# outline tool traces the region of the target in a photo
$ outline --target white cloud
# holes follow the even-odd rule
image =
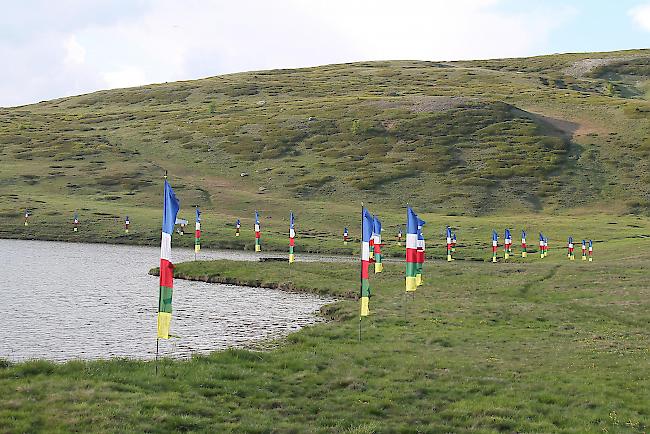
[[[118,70],[107,72],[102,74],[102,77],[108,88],[118,88],[129,87],[147,84],[148,82],[145,72],[137,67],[128,66]]]
[[[635,23],[643,29],[650,32],[650,3],[646,3],[635,7],[630,10],[629,13]]]
[[[86,51],[82,45],[80,45],[75,36],[71,35],[66,39],[64,43],[64,47],[66,52],[64,60],[64,64],[68,66],[79,65],[85,63]]]
[[[65,0],[64,6],[37,8],[29,16],[36,24],[30,32],[7,30],[20,38],[0,38],[0,58],[15,59],[13,68],[0,68],[0,105],[12,105],[91,91],[108,87],[120,87],[193,78],[247,70],[296,67],[364,60],[399,59],[443,60],[531,55],[545,52],[549,37],[573,12],[570,8],[554,5],[528,6],[525,12],[515,12],[502,0],[406,0],[399,2],[392,0],[287,0],[270,2],[266,0],[239,0],[235,2],[198,0],[141,0],[135,9],[105,1],[96,10],[83,0]],[[24,9],[0,19],[0,30],[5,19],[10,24],[25,14]],[[59,18],[66,19],[66,26],[59,25]],[[71,13],[75,14],[75,20],[65,18]]]

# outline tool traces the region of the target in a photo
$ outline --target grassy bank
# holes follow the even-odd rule
[[[0,370],[0,431],[124,431],[157,432],[180,431],[230,432],[496,432],[646,432],[650,426],[649,293],[647,265],[650,260],[649,239],[623,238],[600,244],[595,262],[569,261],[560,253],[542,260],[531,258],[525,262],[494,264],[470,261],[426,263],[424,284],[404,309],[403,264],[386,264],[386,272],[372,277],[371,316],[363,321],[362,342],[358,342],[358,302],[339,301],[328,309],[334,321],[305,329],[288,337],[278,349],[262,353],[234,349],[184,361],[162,360],[160,374],[155,376],[153,363],[132,361],[74,362],[59,365],[41,361],[2,366]],[[244,263],[218,261],[178,265],[177,273],[196,278],[211,277],[283,284],[340,295],[357,289],[358,269],[355,264],[294,264],[290,278],[287,263]]]

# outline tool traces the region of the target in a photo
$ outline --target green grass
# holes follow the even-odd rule
[[[84,232],[85,239],[102,242],[155,243],[160,210],[162,173],[166,170],[182,204],[182,214],[192,220],[191,206],[199,204],[220,235],[211,244],[242,249],[244,242],[229,238],[236,217],[248,224],[255,209],[261,209],[264,226],[275,232],[286,232],[278,223],[292,208],[304,216],[305,230],[339,236],[344,225],[351,226],[360,200],[377,204],[385,214],[395,213],[408,202],[439,215],[485,216],[539,213],[568,214],[587,208],[615,214],[648,214],[650,187],[647,135],[644,127],[650,103],[646,99],[648,50],[618,52],[556,55],[531,58],[442,63],[407,61],[364,62],[293,70],[260,71],[181,82],[99,92],[21,107],[0,109],[0,236],[75,240],[68,228],[75,208],[91,232]],[[570,75],[567,68],[588,58],[606,58],[613,62],[578,76]],[[18,228],[24,208],[34,210],[34,224],[28,231]],[[128,213],[132,220],[134,235],[122,237],[120,220]],[[308,249],[337,249],[314,243]]]
[[[184,361],[162,360],[158,377],[151,362],[121,360],[57,364],[41,361],[3,365],[0,369],[0,431],[13,432],[45,430],[52,432],[86,431],[319,432],[645,432],[650,424],[648,303],[647,264],[650,259],[647,238],[614,239],[598,245],[594,263],[568,261],[562,251],[554,251],[543,261],[533,256],[524,262],[494,264],[468,261],[425,263],[425,282],[404,310],[403,264],[386,263],[385,273],[372,276],[371,316],[362,321],[362,342],[358,343],[358,302],[342,300],[322,310],[332,321],[293,333],[272,351],[229,350]],[[358,264],[293,264],[290,279],[287,263],[260,264],[219,261],[179,265],[177,272],[189,275],[243,276],[251,281],[292,283],[305,289],[345,295],[346,290],[357,291]]]

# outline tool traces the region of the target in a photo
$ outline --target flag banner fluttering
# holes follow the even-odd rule
[[[200,210],[198,206],[197,206],[195,210],[195,254],[199,254],[201,247],[201,223]]]
[[[583,238],[581,247],[582,249],[582,260],[585,261],[587,260],[587,256],[586,251],[587,251],[586,244],[586,240],[584,239]]]
[[[544,241],[544,237],[542,233],[540,231],[539,236],[539,244],[540,254],[540,258],[544,258],[545,256]]]
[[[128,216],[129,215],[125,216],[125,222],[124,220],[125,228],[125,233],[127,234],[129,233],[129,229],[130,221]]]
[[[398,246],[401,246],[403,235],[402,229],[401,226],[398,229],[397,238]]]
[[[255,222],[254,226],[255,236],[255,252],[260,252],[261,250],[261,232],[260,228],[259,215],[257,209],[255,212]]]
[[[570,236],[568,238],[567,248],[568,247],[567,257],[571,260],[575,260],[574,251],[574,245],[573,238],[574,237]]]
[[[24,226],[28,226],[28,219],[30,215],[29,211],[26,208],[24,216]]]
[[[240,235],[240,230],[241,224],[239,219],[237,219],[235,227],[236,228],[235,235],[237,237],[241,236]]]
[[[406,269],[405,288],[406,292],[411,292],[416,291],[418,285],[418,281],[417,277],[418,273],[418,264],[419,260],[418,249],[418,240],[422,221],[409,205],[407,208],[406,243]]]
[[[295,260],[294,250],[295,242],[295,236],[294,215],[292,211],[290,213],[290,217],[289,240],[289,262],[290,264],[294,262]]]
[[[78,214],[75,210],[73,224],[74,225],[73,230],[74,232],[78,232],[78,228],[79,222]]]
[[[589,258],[588,257],[589,262],[592,262],[593,260],[593,245],[592,240],[589,240],[588,248],[588,252]]]
[[[446,235],[447,255],[447,261],[450,262],[453,260],[452,255],[452,233],[451,229],[448,225],[446,228]]]
[[[526,236],[526,234],[525,230],[522,229],[521,238],[521,242],[522,252],[521,254],[522,258],[526,258],[527,256]]]
[[[375,260],[374,269],[375,273],[379,273],[383,271],[382,257],[381,252],[382,241],[381,240],[381,234],[382,226],[380,220],[375,216],[373,216],[373,231],[372,235],[374,243],[373,244],[374,262]]]
[[[423,283],[423,266],[425,259],[425,241],[423,233],[423,226],[426,222],[418,218],[417,241],[417,247],[416,254],[417,258],[416,281],[416,286],[421,286]]]
[[[505,229],[504,238],[504,259],[508,260],[511,252],[511,248],[512,242],[511,233],[509,229]]]
[[[343,237],[344,245],[346,245],[348,244],[348,240],[349,234],[348,229],[349,228],[345,227],[343,233]]]
[[[548,256],[548,238],[546,235],[544,238],[544,257]]]
[[[456,233],[454,232],[452,232],[452,236],[451,249],[452,254],[455,253],[456,249],[457,240]]]
[[[495,263],[497,262],[497,258],[498,240],[498,235],[496,231],[497,230],[493,230],[492,237],[492,262]]]
[[[157,325],[157,338],[168,339],[169,335],[172,312],[173,274],[173,264],[171,258],[171,240],[175,222],[180,206],[172,188],[165,178],[164,187],[163,220],[162,227],[161,245],[159,299]]]
[[[361,244],[361,270],[360,307],[360,317],[369,316],[369,300],[370,294],[369,275],[370,253],[370,242],[372,237],[374,221],[373,217],[368,210],[362,207],[361,226],[362,239]]]

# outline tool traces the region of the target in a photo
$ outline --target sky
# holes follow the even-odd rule
[[[409,59],[433,61],[517,57],[566,52],[604,51],[650,47],[650,0],[263,0],[4,0],[0,5],[0,102],[1,107],[14,106],[99,90],[198,78],[242,71],[300,67],[368,60]]]

